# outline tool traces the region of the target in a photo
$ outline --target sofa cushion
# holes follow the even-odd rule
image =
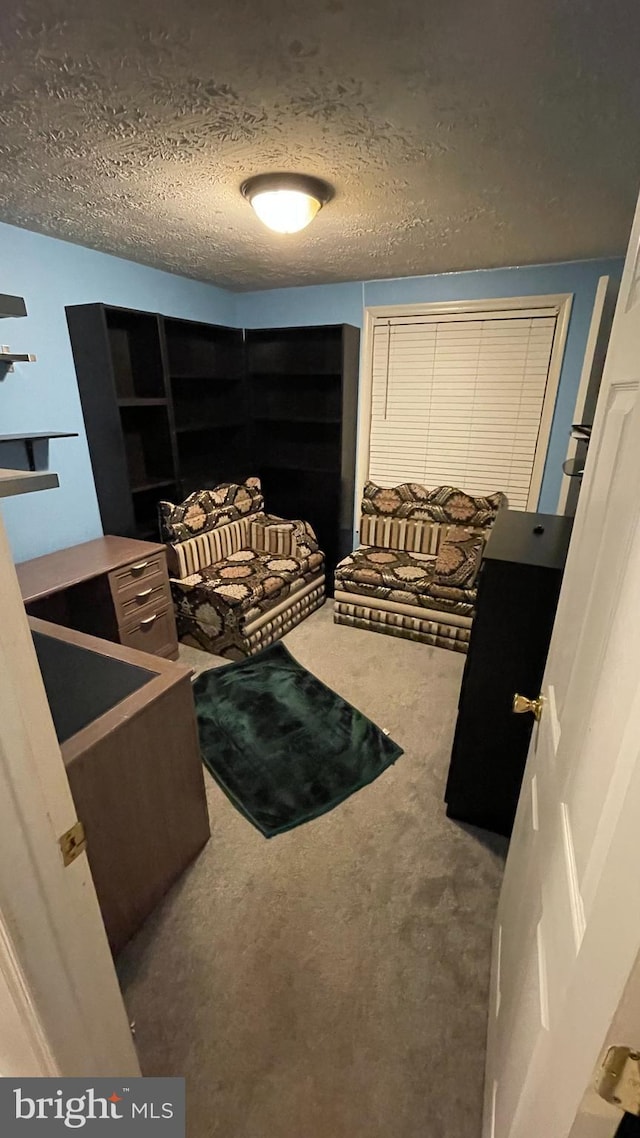
[[[506,497],[500,492],[477,497],[451,486],[440,486],[430,490],[418,483],[404,483],[394,487],[384,488],[368,480],[364,487],[362,503],[362,516],[373,515],[377,517],[484,527],[492,524],[499,508],[506,504]]]
[[[432,520],[428,508],[429,491],[425,487],[415,483],[406,483],[390,488],[384,488],[371,481],[367,481],[363,490],[362,509],[362,515],[375,515],[387,518],[420,519]]]
[[[179,505],[164,501],[158,503],[160,526],[162,540],[169,543],[176,543],[185,541],[247,516],[260,512],[264,505],[259,478],[249,478],[243,483],[223,483],[212,489],[199,490],[191,494]]]
[[[426,594],[434,574],[435,557],[431,555],[373,547],[360,547],[340,562],[335,571],[336,582],[345,590],[386,598],[391,594],[398,594],[397,598],[406,602],[417,596]]]
[[[386,600],[423,607],[437,607],[467,614],[472,612],[477,593],[474,587],[441,582],[435,576],[436,557],[417,553],[370,547],[360,547],[340,562],[335,571],[335,589],[366,597],[374,596]]]
[[[210,565],[215,564],[250,544],[249,518],[243,518],[182,542],[167,545],[167,559],[170,576],[183,578],[193,574]]]
[[[439,584],[467,588],[471,588],[474,584],[480,565],[486,538],[479,533],[472,533],[462,528],[452,528],[448,530],[446,539],[441,544],[434,565],[434,581]]]
[[[293,556],[296,552],[295,527],[296,523],[273,515],[265,514],[259,514],[250,519],[249,545],[253,550],[267,552],[283,557]]]
[[[237,551],[217,564],[208,566],[180,581],[172,581],[178,609],[210,624],[214,619],[211,606],[217,611],[233,609],[238,617],[254,610],[263,611],[286,596],[294,585],[319,574],[323,565],[323,555],[319,552],[312,553],[307,557],[298,555],[286,557],[246,548]],[[202,605],[208,605],[209,609],[202,609]]]
[[[495,520],[498,510],[508,504],[505,495],[500,491],[484,496],[473,496],[459,489],[448,486],[440,486],[430,491],[428,506],[434,520],[443,523],[447,522],[455,525],[485,528],[491,526]]]
[[[437,554],[443,529],[440,523],[418,519],[409,519],[363,514],[361,518],[360,539],[363,545],[429,554]]]

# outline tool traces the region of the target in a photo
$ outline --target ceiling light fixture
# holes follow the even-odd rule
[[[249,201],[260,220],[269,228],[283,234],[298,232],[310,223],[323,205],[327,203],[333,195],[332,187],[321,179],[304,174],[268,173],[255,176],[246,180],[241,187],[242,194]]]

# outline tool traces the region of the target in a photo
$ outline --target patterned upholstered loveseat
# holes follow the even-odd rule
[[[166,545],[179,639],[213,653],[235,659],[253,654],[280,637],[324,602],[324,557],[311,527],[304,521],[289,521],[263,513],[264,502],[258,478],[249,478],[244,484],[224,483],[211,490],[195,491],[180,506],[167,502],[159,503],[160,529]]]
[[[501,492],[479,498],[445,485],[431,490],[413,482],[387,489],[367,482],[363,494],[360,536],[362,546],[340,562],[335,571],[335,622],[408,638],[466,653],[476,598],[476,578],[485,544],[498,510],[508,502]]]

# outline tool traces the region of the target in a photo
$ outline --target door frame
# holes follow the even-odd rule
[[[391,318],[427,316],[431,317],[444,316],[452,317],[483,312],[508,311],[556,308],[556,324],[545,395],[527,508],[536,510],[542,483],[568,332],[573,300],[573,293],[560,293],[474,300],[404,304],[364,307],[364,313],[358,409],[355,510],[354,528],[358,533],[360,521],[360,502],[369,471],[373,378],[374,329],[377,321]]]
[[[618,288],[609,275],[604,275],[599,278],[596,290],[577,395],[572,419],[572,423],[582,423],[587,413],[593,421],[609,341],[611,333]],[[572,490],[576,480],[563,472],[556,513],[563,514],[569,512],[575,514],[575,504],[577,496]],[[579,445],[578,441],[571,435],[567,445],[566,462],[576,457]]]
[[[3,599],[3,618],[0,624],[0,1006],[5,1013],[0,1051],[1,1075],[88,1076],[139,1076],[140,1070],[86,855],[82,853],[65,868],[58,839],[78,820],[51,716],[4,527],[0,515],[0,594]],[[18,1024],[20,1033],[13,1041],[9,1036]],[[16,1069],[27,1062],[27,1072]]]

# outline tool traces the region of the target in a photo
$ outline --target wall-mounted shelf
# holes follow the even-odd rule
[[[30,353],[13,353],[7,345],[0,345],[0,376],[9,372],[13,372],[15,363],[36,362],[36,356]],[[19,317],[27,315],[26,305],[23,298],[0,293],[0,318]]]
[[[21,494],[58,487],[59,483],[58,475],[52,471],[34,472],[0,468],[0,498],[16,496]]]
[[[62,432],[36,432],[24,433],[19,433],[0,435],[0,443],[24,442],[28,465],[29,472],[36,472],[34,448],[34,442],[56,438],[65,438],[78,437],[78,433]],[[57,480],[55,485],[58,485]]]
[[[11,365],[17,362],[36,362],[36,355],[29,353],[13,353],[8,350],[8,348],[3,347],[2,351],[0,351],[0,364]]]
[[[585,461],[584,457],[574,457],[566,460],[562,464],[562,470],[565,475],[572,478],[581,478],[584,472]]]
[[[25,302],[23,298],[6,294],[0,294],[0,318],[8,318],[23,317],[27,315],[27,311]]]

